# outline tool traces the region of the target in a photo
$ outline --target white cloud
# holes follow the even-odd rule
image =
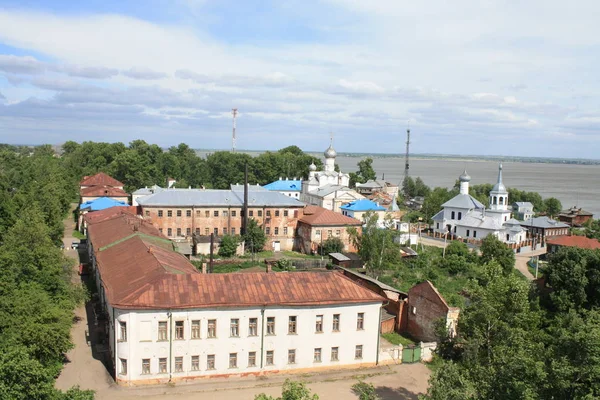
[[[121,72],[121,73],[126,76],[133,79],[148,80],[153,80],[166,78],[168,75],[163,72],[158,72],[146,67],[133,67],[129,69]]]

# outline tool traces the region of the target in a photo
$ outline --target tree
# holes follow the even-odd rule
[[[319,245],[319,249],[318,253],[322,255],[326,255],[332,253],[338,253],[342,252],[344,248],[344,244],[339,237],[330,237],[323,242],[323,243]]]
[[[218,251],[218,255],[222,257],[230,257],[236,254],[237,248],[239,244],[239,237],[232,235],[224,235],[221,239],[220,246]]]
[[[425,216],[427,221],[430,221],[433,216],[441,210],[442,204],[454,197],[459,192],[455,189],[451,191],[445,188],[435,187],[431,192],[424,200],[423,206],[421,211]]]
[[[513,271],[515,263],[515,256],[513,250],[508,247],[495,236],[490,234],[485,237],[482,241],[480,249],[481,253],[481,256],[480,260],[482,264],[486,264],[492,261],[498,262],[502,267],[505,273],[509,274]]]
[[[403,180],[402,185],[402,191],[405,197],[410,199],[416,195],[416,188],[415,183],[412,177],[408,176]]]
[[[557,199],[553,197],[551,197],[544,200],[544,205],[546,213],[550,215],[550,216],[554,216],[558,214],[562,210],[562,206],[561,202]]]
[[[283,385],[282,390],[282,396],[278,398],[275,398],[271,396],[268,396],[263,393],[255,396],[255,400],[319,400],[319,395],[311,393],[310,389],[308,389],[304,383],[293,381],[287,378]]]
[[[370,384],[363,381],[359,381],[352,386],[352,390],[359,398],[359,400],[381,400],[380,396],[376,392],[376,390],[372,383]]]
[[[243,235],[243,239],[245,243],[245,248],[254,253],[262,251],[266,243],[267,238],[262,228],[260,227],[254,218],[249,219],[245,234]]]
[[[366,158],[357,162],[358,170],[356,173],[350,173],[350,186],[353,187],[358,183],[364,183],[370,180],[376,180],[376,173],[372,166],[373,159],[369,157]]]

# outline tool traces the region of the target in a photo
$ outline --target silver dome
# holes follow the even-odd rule
[[[324,153],[325,158],[335,158],[337,155],[336,151],[335,151],[331,145],[329,147]]]
[[[316,171],[317,169],[316,165],[313,163],[311,163],[309,167],[309,171]]]
[[[470,182],[471,178],[468,174],[466,170],[466,168],[463,173],[459,176],[459,181],[462,182]]]

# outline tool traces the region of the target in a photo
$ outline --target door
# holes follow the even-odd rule
[[[411,363],[420,362],[421,350],[420,346],[416,345],[408,345],[403,348],[402,353],[402,362],[405,363]]]
[[[275,241],[274,240],[273,245],[274,252],[279,252],[281,251],[280,246],[281,248],[280,243],[280,241]]]

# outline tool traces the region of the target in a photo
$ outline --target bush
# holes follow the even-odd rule
[[[344,245],[342,241],[339,237],[330,237],[322,243],[319,247],[318,253],[322,255],[326,255],[332,253],[339,253],[343,251]]]
[[[240,239],[236,236],[226,235],[222,237],[220,245],[218,252],[218,255],[222,257],[230,257],[235,255],[239,244]]]
[[[361,381],[359,381],[352,386],[352,391],[358,396],[360,400],[379,400],[380,398],[376,392],[375,387],[371,384]]]

